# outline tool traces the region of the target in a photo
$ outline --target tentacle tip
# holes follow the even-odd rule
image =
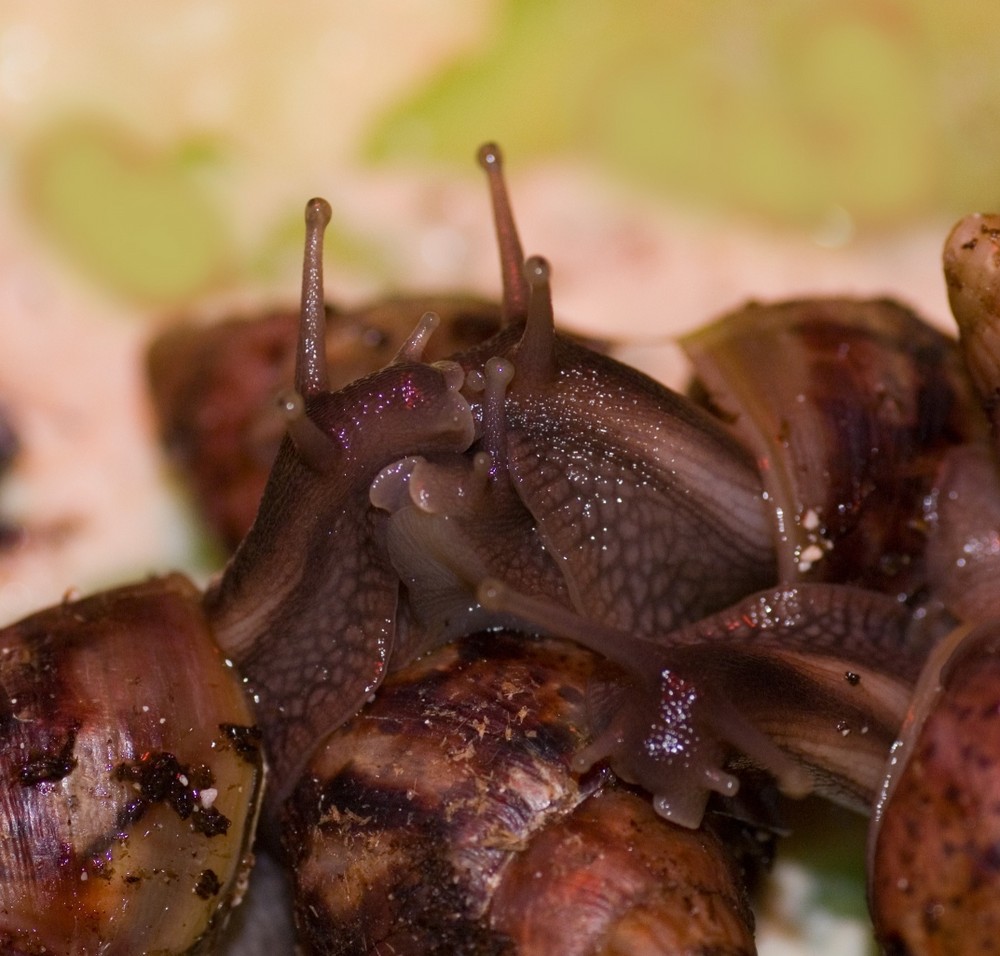
[[[740,782],[736,776],[716,767],[706,767],[703,771],[707,788],[725,797],[735,797],[739,790]]]
[[[479,451],[473,457],[472,463],[473,473],[477,475],[488,475],[492,469],[493,465],[493,457],[489,452],[483,451]]]
[[[497,355],[488,359],[485,365],[486,381],[487,387],[494,385],[500,387],[505,387],[512,381],[515,371],[514,363],[507,359]]]
[[[480,166],[488,172],[492,170],[498,170],[502,169],[503,160],[501,151],[497,144],[493,142],[487,142],[480,146],[477,152],[477,160]]]
[[[433,363],[433,367],[439,371],[443,377],[445,385],[449,392],[458,393],[465,386],[467,377],[465,372],[461,365],[451,360],[442,360]]]
[[[287,422],[295,421],[303,417],[305,413],[305,404],[302,395],[294,389],[288,389],[279,393],[276,397],[275,402],[278,409]]]
[[[316,197],[309,200],[306,205],[305,214],[305,218],[308,225],[324,228],[328,225],[332,217],[332,210],[330,205],[324,198]]]
[[[551,268],[548,260],[541,256],[536,255],[530,257],[525,261],[524,270],[525,278],[531,287],[541,285],[549,281],[551,274]]]
[[[427,344],[432,334],[441,324],[441,319],[437,312],[428,311],[423,314],[409,337],[397,353],[392,364],[401,364],[407,362],[420,362]]]
[[[665,794],[656,794],[653,798],[653,807],[655,812],[664,819],[679,826],[692,830],[700,827],[703,819],[709,791],[705,790],[699,793],[690,795],[678,800]]]
[[[306,406],[306,400],[300,392],[294,389],[287,389],[277,396],[277,406],[284,419],[287,433],[295,447],[300,458],[310,468],[318,473],[325,474],[331,473],[342,465],[337,460],[335,448],[329,437],[309,416]]]
[[[496,578],[486,578],[478,584],[476,591],[476,600],[485,610],[498,611],[505,608],[508,588]]]

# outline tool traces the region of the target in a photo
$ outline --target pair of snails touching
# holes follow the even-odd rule
[[[154,346],[150,365],[166,428],[216,503],[215,523],[234,540],[269,468],[256,517],[225,569],[203,595],[178,574],[60,604],[0,633],[0,953],[208,953],[247,880],[255,822],[291,868],[300,947],[313,953],[648,954],[755,951],[746,880],[774,791],[798,797],[811,790],[872,814],[870,902],[879,940],[890,953],[973,953],[1000,936],[1000,735],[996,569],[1000,545],[1000,483],[995,458],[1000,399],[1000,220],[970,216],[946,242],[946,278],[962,337],[957,345],[891,300],[816,299],[745,307],[685,339],[697,380],[683,396],[554,328],[548,264],[522,255],[495,146],[479,151],[490,185],[504,281],[501,307],[443,299],[449,358],[436,351],[438,316],[428,311],[388,364],[334,387],[328,352],[354,318],[328,314],[322,284],[322,235],[331,213],[323,200],[309,202],[301,316],[294,345],[279,315],[236,333],[272,357],[294,351],[294,388],[282,392],[280,429],[255,405],[273,369],[231,368],[220,352],[180,363],[176,337]],[[203,416],[190,399],[214,374],[224,413]],[[252,447],[255,467],[225,468]],[[230,444],[205,442],[222,421]]]

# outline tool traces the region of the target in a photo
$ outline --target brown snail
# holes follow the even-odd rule
[[[502,629],[567,638],[586,649],[585,678],[561,694],[575,709],[562,718],[573,744],[549,761],[561,765],[569,793],[608,766],[620,780],[652,793],[658,813],[696,831],[708,804],[769,776],[790,794],[814,787],[854,806],[869,807],[930,646],[962,613],[933,603],[936,580],[920,521],[950,449],[983,441],[972,395],[953,347],[894,304],[828,300],[746,310],[690,343],[705,401],[689,400],[554,332],[547,264],[522,256],[499,174],[499,154],[490,146],[480,154],[493,188],[504,278],[503,330],[447,360],[428,363],[424,350],[437,320],[426,316],[389,366],[333,391],[325,357],[321,241],[329,210],[321,200],[308,205],[307,254],[294,386],[281,400],[288,426],[252,529],[202,602],[188,590],[180,629],[210,634],[249,686],[272,772],[266,813],[271,826],[285,823],[284,846],[299,875],[304,943],[317,952],[394,950],[424,952],[457,911],[420,909],[408,913],[322,911],[314,874],[345,878],[342,840],[364,851],[363,813],[341,802],[345,724],[373,696],[388,673],[425,689],[442,681],[420,670],[422,656],[470,634],[480,659],[496,653],[499,669],[520,666]],[[522,931],[530,902],[514,883],[486,907],[474,900],[462,915],[484,935],[483,952],[531,952]],[[60,736],[45,743],[28,765],[55,769],[56,780],[30,773],[21,788],[71,791],[82,771],[73,716]],[[803,375],[789,397],[747,388],[747,342],[761,342]],[[749,951],[746,907],[737,886],[722,879],[709,894],[730,915],[729,952]],[[5,690],[32,653],[18,649],[22,633],[50,628],[28,620],[2,634]],[[144,784],[126,758],[103,764],[101,784]],[[216,786],[170,765],[169,775],[194,803]],[[525,656],[554,654],[569,676],[569,652],[519,637]],[[188,587],[170,579],[145,585],[140,595],[156,606],[163,591]],[[667,831],[646,808],[637,847]],[[608,805],[633,802],[626,790],[606,788],[587,797]],[[209,946],[206,924],[167,952]],[[800,420],[781,403],[801,397],[819,413]],[[71,603],[50,613],[72,622],[92,606]],[[650,931],[624,951],[660,952]],[[628,903],[620,932],[627,935],[638,911]],[[331,862],[328,836],[347,820]],[[657,917],[669,921],[673,901],[657,900]],[[508,786],[495,806],[524,800]],[[459,876],[438,857],[442,880]],[[85,946],[71,925],[67,946]],[[782,474],[783,450],[798,456]],[[483,850],[482,836],[458,848]],[[887,501],[898,505],[882,528]],[[8,705],[7,730],[19,718]],[[29,944],[23,933],[7,949]]]
[[[251,861],[250,846],[262,785],[261,753],[251,710],[240,680],[211,639],[199,610],[197,592],[186,579],[176,576],[110,591],[43,611],[3,630],[0,650],[3,822],[0,832],[0,951],[10,954],[180,952],[211,944],[230,902],[242,895]]]
[[[585,742],[587,684],[605,665],[598,656],[570,643],[493,632],[442,647],[388,678],[371,706],[326,741],[288,803],[284,839],[295,881],[297,918],[307,951],[322,953],[580,953],[598,950],[642,954],[693,953],[715,946],[726,953],[753,953],[752,925],[742,867],[759,865],[728,846],[724,818],[713,816],[705,830],[695,831],[665,823],[656,816],[647,798],[596,773],[582,778],[573,771],[573,755]]]
[[[275,310],[255,319],[238,318],[209,325],[175,327],[156,340],[149,353],[150,381],[166,445],[176,466],[191,482],[204,521],[230,552],[249,530],[286,425],[273,397],[292,382],[298,319],[298,310]],[[391,298],[363,309],[343,310],[328,304],[326,346],[333,389],[342,386],[389,363],[412,331],[415,317],[429,310],[441,316],[441,327],[428,343],[427,360],[434,361],[486,339],[500,328],[500,306],[470,295]]]

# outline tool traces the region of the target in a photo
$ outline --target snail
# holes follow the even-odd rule
[[[706,401],[731,419],[766,471],[760,495],[779,504],[768,511],[781,581],[806,582],[790,590],[758,593],[721,615],[674,629],[663,640],[674,645],[673,658],[697,662],[700,677],[721,666],[709,643],[746,631],[754,649],[738,651],[729,639],[724,674],[714,675],[739,702],[740,708],[791,750],[803,728],[788,729],[788,709],[771,715],[742,688],[779,676],[761,658],[761,634],[774,633],[781,689],[808,701],[807,713],[827,736],[813,762],[817,785],[853,805],[867,809],[882,778],[885,757],[931,642],[952,622],[925,602],[926,505],[955,449],[982,449],[984,429],[955,346],[895,303],[825,300],[747,309],[688,342]],[[395,566],[407,584],[410,608],[421,609],[421,589],[431,594],[422,612],[439,631],[453,625],[440,604],[456,586],[457,566],[475,568],[483,548],[495,562],[498,535],[476,530],[475,488],[490,471],[488,465],[448,465],[411,460],[390,467],[373,486],[372,501],[409,523],[396,531]],[[517,380],[517,353],[502,337],[459,360],[469,374],[482,370],[485,396],[478,414],[491,467],[498,461],[498,434],[527,419],[505,390],[508,372],[487,360],[513,353]],[[558,607],[523,601],[487,578],[495,612],[577,640],[594,628]],[[750,382],[760,353],[786,356],[785,370],[798,376],[772,406],[769,394],[729,394],[721,384]],[[520,249],[500,189],[500,243],[508,242],[504,265],[507,316],[526,311],[532,283],[517,284]],[[829,631],[827,665],[837,670],[818,695],[803,674],[815,637]],[[433,592],[426,558],[452,554],[448,585]],[[781,450],[789,435],[807,437],[793,467],[780,474]],[[453,536],[436,539],[443,517],[471,535],[472,547]],[[822,483],[846,454],[852,467],[831,490]],[[405,543],[415,530],[425,547],[408,567]],[[844,689],[866,687],[863,703],[855,708],[845,700]],[[545,287],[545,265],[530,263],[535,287]],[[848,591],[816,586],[823,579],[848,581]],[[815,402],[789,424],[802,395]],[[860,584],[890,592],[892,601],[858,589]],[[503,494],[488,501],[485,511],[503,511]],[[622,634],[605,632],[595,640],[623,644]],[[536,420],[543,423],[557,402],[548,401]],[[759,355],[743,353],[735,342],[756,345]],[[488,598],[480,570],[476,598]],[[682,811],[697,819],[699,804]],[[618,774],[628,777],[631,770],[619,763]],[[639,655],[632,646],[626,654],[633,662]],[[462,491],[448,495],[449,480]],[[415,502],[429,514],[413,514]],[[753,411],[741,421],[739,409]],[[465,602],[473,589],[466,581]]]
[[[711,812],[701,831],[668,824],[656,816],[647,798],[599,773],[582,776],[572,771],[572,755],[585,743],[586,687],[607,664],[597,655],[571,643],[502,633],[481,634],[441,647],[387,678],[372,704],[325,743],[287,807],[284,841],[294,873],[299,921],[307,951],[327,953],[399,952],[542,953],[624,952],[635,953],[754,952],[746,873],[762,865],[760,833]],[[742,835],[742,852],[734,849],[734,837]]]
[[[251,863],[250,842],[258,811],[263,775],[259,741],[243,685],[208,633],[194,586],[177,574],[65,603],[5,628],[0,641],[2,812],[0,847],[0,951],[11,954],[181,952],[206,950],[223,924],[227,906],[242,895]]]
[[[298,311],[274,310],[254,319],[239,318],[207,325],[175,326],[154,341],[148,356],[149,378],[165,444],[176,467],[191,484],[204,522],[226,551],[232,551],[249,530],[286,425],[272,397],[293,378]],[[366,308],[345,311],[328,303],[326,345],[333,389],[386,365],[404,344],[414,325],[414,317],[430,310],[441,317],[441,326],[428,344],[427,359],[433,361],[488,338],[500,328],[499,305],[470,295],[390,298]]]
[[[36,732],[7,789],[32,798],[71,799],[55,812],[75,822],[84,780],[111,809],[107,826],[81,846],[56,839],[33,848],[20,810],[4,818],[13,853],[64,874],[87,852],[86,882],[98,877],[97,846],[113,880],[138,875],[114,855],[139,845],[138,831],[127,828],[157,811],[201,846],[208,836],[189,823],[221,801],[223,757],[251,775],[224,788],[246,797],[231,873],[215,877],[212,908],[199,911],[181,940],[119,941],[68,908],[63,940],[37,940],[35,927],[3,926],[7,950],[204,951],[241,881],[261,770],[253,756],[258,726],[270,770],[263,820],[296,868],[303,945],[314,952],[427,951],[428,938],[445,939],[455,908],[427,909],[387,914],[376,905],[345,914],[343,895],[357,889],[343,845],[366,851],[365,811],[339,798],[361,784],[345,753],[373,697],[377,723],[396,720],[392,699],[429,693],[465,662],[453,641],[496,666],[498,676],[530,659],[537,688],[566,675],[556,727],[570,746],[537,756],[559,770],[561,800],[583,807],[580,826],[618,840],[624,825],[638,850],[698,829],[712,806],[775,787],[795,797],[812,788],[858,808],[870,808],[886,774],[886,759],[915,691],[932,716],[944,712],[969,658],[992,654],[992,639],[946,637],[963,613],[946,601],[948,521],[928,511],[955,449],[981,448],[985,429],[954,346],[894,303],[829,300],[745,309],[687,344],[701,383],[693,399],[554,332],[548,264],[523,258],[501,176],[499,152],[491,145],[479,153],[491,184],[504,281],[501,331],[445,360],[426,360],[438,318],[426,314],[386,367],[334,390],[326,360],[321,238],[331,211],[320,199],[307,205],[306,259],[293,388],[280,397],[286,428],[253,525],[204,598],[176,576],[59,607],[0,633],[6,733]],[[203,719],[210,757],[181,755],[182,741],[155,737],[86,764],[82,710],[40,711],[45,693],[17,690],[31,676],[52,679],[53,633],[86,649],[106,631],[119,643],[146,629],[173,642],[192,634],[245,709]],[[484,952],[526,952],[540,923],[522,881],[483,903],[461,882],[463,926],[478,926]],[[730,928],[729,938],[693,941],[752,952],[743,892],[717,857],[707,893]],[[802,375],[785,396],[745,389],[756,343]],[[626,951],[657,952],[656,931],[632,898],[614,929]],[[169,643],[126,681],[143,692],[148,669],[163,669],[167,700],[182,672],[167,671],[180,652]],[[527,797],[507,785],[478,795],[502,816],[492,837],[517,840],[502,815]],[[125,705],[144,726],[186,722],[141,695]],[[669,877],[662,860],[646,859],[633,892]],[[167,765],[154,794],[143,773],[145,753]],[[879,834],[886,834],[901,783],[882,796]],[[391,810],[399,819],[422,797],[397,788]],[[447,857],[436,857],[440,883],[463,876]],[[545,892],[580,899],[566,873]],[[676,901],[656,899],[657,917],[669,923]],[[890,946],[905,938],[882,920],[879,931]],[[695,837],[700,856],[717,854],[708,835]],[[500,716],[482,720],[499,730],[511,705],[500,700]],[[474,835],[458,854],[491,848]],[[944,544],[931,547],[920,522],[932,528]],[[8,887],[2,912],[25,895]],[[396,773],[393,756],[380,766],[375,775]],[[874,887],[886,854],[875,849]]]

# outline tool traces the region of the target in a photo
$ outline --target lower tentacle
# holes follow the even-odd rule
[[[671,817],[695,826],[710,790],[727,791],[730,761],[749,761],[773,774],[783,790],[800,795],[808,789],[804,767],[817,791],[858,809],[868,810],[880,783],[886,758],[904,714],[926,641],[915,626],[907,608],[884,595],[833,585],[803,585],[760,592],[713,616],[654,641],[634,638],[538,597],[522,594],[499,581],[484,581],[477,593],[482,606],[517,616],[532,628],[571,639],[605,655],[625,671],[618,687],[599,691],[590,724],[596,736],[582,759],[589,765],[605,758],[616,773],[647,788]]]

